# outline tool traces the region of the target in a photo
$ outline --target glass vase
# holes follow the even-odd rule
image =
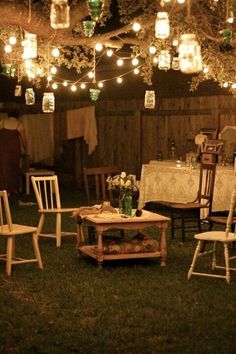
[[[119,197],[119,213],[129,217],[132,216],[132,195],[129,193],[121,193]]]

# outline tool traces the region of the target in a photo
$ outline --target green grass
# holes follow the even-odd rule
[[[191,261],[195,243],[190,234],[185,244],[180,245],[180,237],[172,241],[168,236],[168,260],[167,267],[161,268],[158,260],[138,260],[105,262],[102,271],[97,270],[95,261],[83,255],[78,257],[75,248],[75,238],[62,239],[62,248],[56,249],[54,240],[40,238],[40,246],[44,267],[43,273],[33,264],[14,266],[11,279],[5,277],[5,263],[0,263],[0,353],[29,353],[52,354],[62,353],[121,354],[165,353],[234,353],[236,346],[235,328],[236,322],[236,273],[230,286],[224,280],[199,277],[193,277],[191,281],[187,281],[187,272]],[[14,222],[18,222],[36,225],[38,220],[37,207],[17,207],[16,199],[12,199],[11,204]],[[67,189],[62,194],[63,206],[82,206],[85,200],[79,191],[72,192]],[[21,254],[31,255],[31,243],[27,237],[23,237],[17,248]],[[73,229],[75,228],[74,219],[64,218],[64,225]],[[1,239],[0,252],[4,252],[5,242]],[[208,262],[203,260],[203,266]],[[153,234],[153,230],[148,230]]]

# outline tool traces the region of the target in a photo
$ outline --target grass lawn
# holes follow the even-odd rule
[[[45,270],[41,272],[33,263],[14,267],[10,279],[5,276],[5,263],[0,263],[0,353],[23,353],[58,354],[76,353],[107,354],[184,353],[207,353],[211,354],[236,353],[236,337],[234,333],[236,326],[236,272],[233,276],[232,283],[228,286],[225,280],[200,277],[193,277],[191,281],[187,281],[187,272],[192,259],[195,243],[192,235],[188,235],[185,245],[180,245],[180,237],[173,240],[168,237],[167,252],[168,250],[167,267],[160,268],[159,259],[149,260],[112,261],[104,263],[102,271],[97,270],[95,261],[83,255],[78,256],[75,249],[75,241],[74,237],[62,239],[62,248],[56,249],[54,240],[40,238],[40,248]],[[39,217],[36,206],[18,206],[16,197],[11,200],[12,213],[14,222],[36,225]],[[67,188],[61,196],[63,206],[79,206],[84,204],[84,198],[79,191],[72,191]],[[30,241],[26,236],[15,246],[19,253],[31,254],[32,249]],[[63,223],[68,228],[75,229],[74,219],[65,216]],[[4,253],[5,243],[2,239],[0,245],[0,252]],[[28,200],[35,201],[32,194]],[[208,261],[202,259],[204,267]],[[155,238],[154,230],[150,230]]]

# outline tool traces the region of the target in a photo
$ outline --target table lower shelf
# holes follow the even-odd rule
[[[102,257],[103,260],[110,260],[129,259],[147,258],[160,257],[161,257],[161,253],[160,251],[150,252],[128,253],[110,254],[103,254],[99,257],[98,254],[96,245],[85,245],[87,246],[83,246],[79,247],[79,252],[80,252],[95,259],[99,259],[98,258]]]

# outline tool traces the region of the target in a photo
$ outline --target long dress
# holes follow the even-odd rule
[[[0,131],[0,190],[7,190],[8,193],[14,193],[18,191],[20,186],[20,179],[21,171],[20,167],[21,147],[21,141],[20,134],[18,130],[13,130],[2,128]]]

